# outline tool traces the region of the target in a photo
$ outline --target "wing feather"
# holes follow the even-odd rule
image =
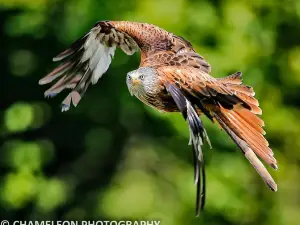
[[[206,180],[204,160],[202,149],[202,147],[205,137],[208,141],[208,137],[204,127],[198,115],[190,102],[176,86],[168,83],[165,84],[167,90],[171,95],[183,116],[188,123],[190,131],[190,143],[193,149],[194,165],[194,181],[196,185],[196,216],[199,216],[201,210],[203,210],[205,204],[206,186]]]
[[[67,88],[74,89],[63,102],[63,111],[68,110],[71,102],[76,106],[87,89],[90,84],[95,84],[108,69],[114,56],[116,47],[119,47],[124,52],[129,55],[133,54],[139,49],[138,45],[131,36],[124,32],[119,30],[107,22],[101,21],[96,24],[90,31],[78,40],[73,43],[70,48],[64,51],[52,59],[56,62],[60,60],[61,64],[51,72],[41,79],[38,84],[42,85],[50,83],[60,77],[63,77],[45,92],[45,96],[54,96]]]
[[[246,108],[250,110],[252,109],[251,106],[253,106],[253,110],[259,111],[259,107],[258,107],[250,102],[249,103],[243,99],[238,97],[233,90],[227,87],[227,85],[222,82],[220,82],[215,78],[211,76],[203,71],[189,66],[164,66],[156,69],[161,74],[160,78],[163,80],[167,80],[177,84],[178,86],[186,92],[198,98],[204,98],[209,97],[214,99],[218,101],[226,108],[232,109],[233,105],[238,104],[242,104]]]

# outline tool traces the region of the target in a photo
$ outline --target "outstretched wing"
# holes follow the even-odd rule
[[[206,185],[205,170],[204,159],[202,149],[203,142],[205,138],[208,140],[208,136],[200,119],[191,103],[184,95],[180,89],[174,85],[166,82],[165,85],[167,90],[171,95],[177,106],[182,114],[184,118],[188,122],[190,133],[190,143],[193,147],[194,167],[194,180],[197,187],[196,192],[196,216],[199,216],[200,212],[204,207],[205,203]]]
[[[220,79],[214,78],[200,70],[190,67],[182,67],[170,66],[157,68],[161,82],[163,83],[168,82],[175,85],[202,111],[213,120],[218,122],[240,148],[265,182],[273,191],[277,191],[277,186],[270,174],[267,171],[257,157],[258,156],[275,169],[277,169],[277,162],[267,140],[263,136],[265,133],[263,129],[264,123],[256,114],[261,114],[262,112],[257,101],[254,97],[254,92],[252,88],[242,84],[241,79],[241,73],[238,72],[230,76]]]
[[[117,29],[109,23],[103,21],[98,23],[86,34],[74,43],[69,48],[53,58],[53,61],[58,61],[62,63],[59,66],[39,81],[40,86],[51,82],[58,78],[61,78],[45,92],[45,96],[52,97],[56,95],[66,88],[74,89],[65,99],[62,104],[62,111],[68,110],[72,102],[75,107],[87,89],[90,84],[95,84],[98,80],[108,69],[117,47],[121,48],[126,54],[131,55],[135,53],[139,48],[133,38],[126,33]]]

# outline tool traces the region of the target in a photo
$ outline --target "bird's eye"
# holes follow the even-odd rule
[[[144,75],[140,75],[139,78],[142,80],[144,80]]]
[[[127,79],[130,80],[131,80],[131,76],[127,76]]]

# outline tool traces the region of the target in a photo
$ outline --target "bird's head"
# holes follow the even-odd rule
[[[142,67],[138,69],[133,71],[132,71],[127,74],[126,82],[131,95],[136,95],[142,92],[153,92],[158,83],[157,73],[155,69],[148,67]]]

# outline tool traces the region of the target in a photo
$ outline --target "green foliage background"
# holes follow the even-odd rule
[[[163,225],[198,224],[249,224],[297,225],[300,220],[300,119],[300,1],[292,0],[222,0],[125,0],[0,0],[0,138],[4,141],[0,146],[0,219],[70,219],[160,219]],[[226,134],[208,121],[204,121],[213,145],[213,150],[204,149],[207,163],[207,203],[205,211],[198,220],[194,216],[195,188],[193,182],[192,153],[188,144],[188,127],[179,114],[160,114],[129,95],[125,82],[125,74],[139,65],[139,54],[129,57],[118,51],[109,70],[97,85],[91,87],[77,108],[65,113],[60,113],[60,104],[66,93],[49,100],[43,98],[44,87],[39,87],[37,81],[56,65],[50,61],[54,56],[91,28],[97,20],[127,20],[153,23],[190,41],[199,53],[211,63],[213,76],[220,77],[236,71],[243,71],[245,83],[253,86],[263,111],[262,117],[265,121],[268,140],[279,162],[279,170],[271,172],[278,183],[279,191],[272,194]]]

